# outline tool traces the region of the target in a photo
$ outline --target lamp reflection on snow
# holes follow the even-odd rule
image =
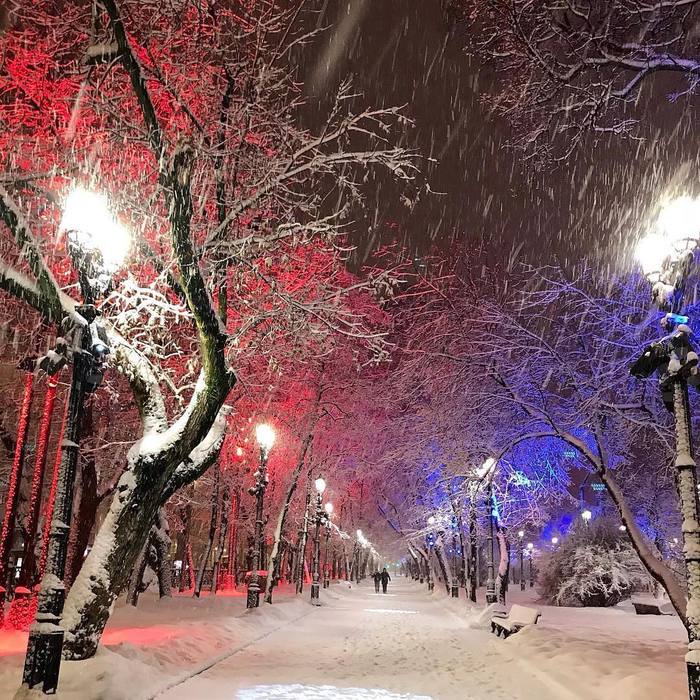
[[[375,688],[340,688],[328,685],[276,684],[274,685],[260,685],[239,690],[236,696],[236,700],[288,700],[292,698],[297,700],[433,700],[432,696],[395,693],[387,690]]]

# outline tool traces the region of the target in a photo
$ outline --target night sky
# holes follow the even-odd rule
[[[405,188],[381,177],[368,194],[367,221],[357,227],[362,250],[379,240],[389,240],[396,231],[416,249],[425,251],[431,240],[444,243],[456,239],[471,244],[485,240],[493,260],[503,260],[517,249],[526,261],[569,266],[585,257],[602,267],[623,265],[653,207],[672,182],[683,182],[698,169],[698,137],[689,126],[696,115],[686,101],[670,104],[666,96],[674,87],[658,80],[641,98],[637,116],[643,119],[644,142],[614,138],[592,140],[566,164],[551,164],[538,170],[524,164],[519,154],[506,148],[511,126],[490,113],[489,97],[498,78],[493,67],[478,64],[463,52],[460,37],[450,33],[438,0],[317,0],[320,25],[329,28],[312,46],[305,49],[303,58],[310,127],[319,116],[319,105],[351,74],[367,105],[407,105],[407,113],[417,125],[403,136],[403,143],[440,162],[425,169],[432,190],[445,195],[425,196],[413,207],[400,200]]]

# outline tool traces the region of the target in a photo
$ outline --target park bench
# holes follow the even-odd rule
[[[645,600],[632,600],[636,615],[673,615],[673,609],[670,603]]]
[[[506,639],[509,635],[518,631],[524,627],[537,623],[541,613],[535,609],[519,605],[513,605],[507,615],[502,617],[498,616],[494,616],[491,620],[491,631]]]

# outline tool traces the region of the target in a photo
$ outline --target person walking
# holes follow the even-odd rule
[[[391,578],[386,568],[384,568],[380,576],[382,586],[382,590],[383,594],[387,593],[388,582],[392,579]],[[377,590],[378,593],[378,587]]]
[[[380,584],[382,580],[382,575],[379,571],[375,571],[375,572],[372,576],[372,577],[374,581],[375,589],[375,593],[379,593],[380,588]]]

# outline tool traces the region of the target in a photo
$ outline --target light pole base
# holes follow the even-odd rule
[[[434,589],[434,583],[433,581],[429,581],[428,584],[428,591],[433,591]]]
[[[486,596],[486,600],[487,604],[492,604],[497,602],[497,597],[495,593],[493,593],[487,592]]]
[[[30,635],[23,676],[23,684],[31,689],[41,685],[43,694],[54,694],[57,689],[64,635],[63,629],[57,628],[47,633],[39,633],[35,630],[30,630]]]
[[[247,596],[246,607],[250,609],[259,607],[259,603],[260,591],[259,584],[256,582],[250,584],[247,590]]]
[[[313,582],[311,586],[311,604],[317,606],[321,606],[320,597],[320,587],[318,582]]]
[[[328,589],[330,585],[330,582],[328,578],[324,578],[323,584],[323,588],[326,589]]]
[[[455,585],[451,585],[451,597],[454,598],[458,598],[459,596],[459,587]]]

